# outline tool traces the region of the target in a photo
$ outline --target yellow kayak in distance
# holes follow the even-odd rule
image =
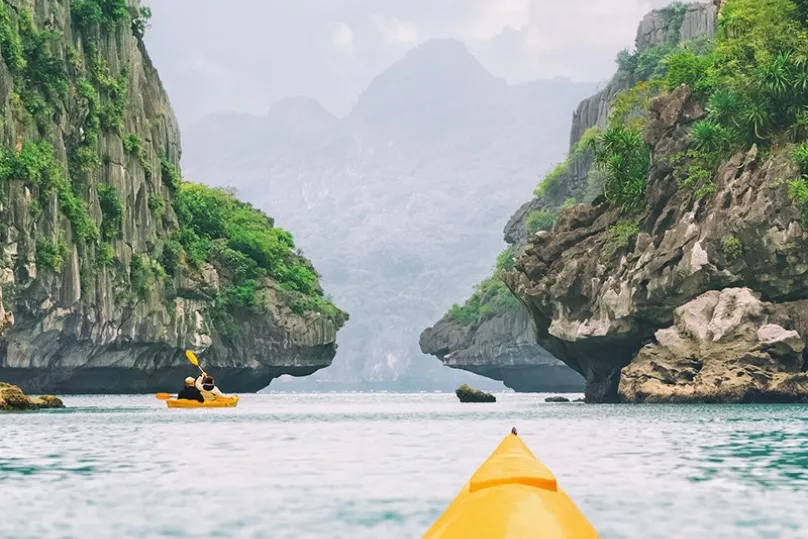
[[[597,532],[565,492],[558,487],[557,480],[550,470],[540,463],[514,431],[508,435],[491,455],[474,474],[445,511],[421,539],[599,539]]]
[[[170,408],[229,408],[236,407],[239,401],[239,396],[232,396],[203,402],[192,400],[180,399],[172,398],[166,399],[167,407]]]

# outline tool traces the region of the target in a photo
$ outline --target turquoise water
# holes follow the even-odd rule
[[[476,469],[514,425],[535,454],[556,474],[561,484],[605,538],[808,538],[808,406],[623,406],[544,403],[540,396],[505,394],[493,405],[460,405],[452,394],[272,394],[245,396],[236,410],[168,410],[152,397],[66,397],[67,410],[29,414],[0,414],[0,538],[178,537],[291,538],[419,538]]]

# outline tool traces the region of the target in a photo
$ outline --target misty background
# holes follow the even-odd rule
[[[146,42],[180,123],[183,146],[182,169],[187,180],[237,188],[241,196],[277,219],[277,225],[290,231],[323,276],[323,284],[338,306],[351,313],[351,322],[338,334],[338,353],[333,366],[303,380],[285,381],[280,386],[302,389],[325,383],[329,388],[450,389],[468,380],[483,388],[500,388],[499,384],[441,366],[437,359],[421,355],[417,343],[421,330],[437,321],[453,303],[463,303],[477,283],[490,273],[496,254],[505,247],[501,230],[512,213],[529,198],[538,180],[567,154],[571,114],[579,101],[595,92],[615,71],[614,58],[619,50],[632,47],[638,23],[647,12],[671,2],[655,0],[296,0],[156,0]]]
[[[213,112],[233,111],[265,114],[276,100],[292,96],[311,96],[336,116],[345,116],[372,79],[418,44],[433,38],[451,38],[463,42],[492,74],[513,84],[542,78],[567,77],[575,81],[601,82],[613,74],[614,57],[619,50],[632,46],[637,24],[646,12],[672,3],[664,0],[297,0],[152,0],[153,19],[146,41],[183,128]]]

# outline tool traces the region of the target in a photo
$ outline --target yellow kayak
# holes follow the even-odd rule
[[[513,430],[475,473],[450,505],[421,539],[599,539],[596,531],[564,491],[559,488],[556,479],[550,470],[540,463]]]
[[[170,398],[166,400],[168,408],[225,408],[236,407],[239,401],[239,396],[232,396],[223,399],[219,398],[215,400],[200,402],[193,400]]]

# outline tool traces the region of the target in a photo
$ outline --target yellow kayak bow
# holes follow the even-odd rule
[[[421,539],[599,539],[596,531],[564,491],[559,488],[555,477],[550,470],[540,463],[518,436],[514,429],[474,474],[451,504]]]

